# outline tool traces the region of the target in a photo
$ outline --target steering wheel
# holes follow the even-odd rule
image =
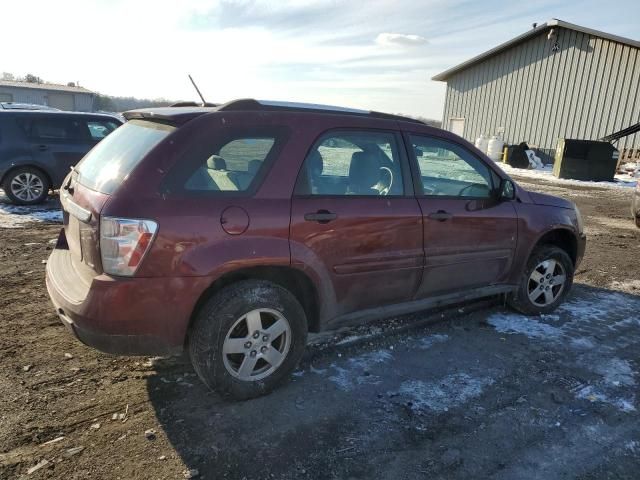
[[[379,192],[379,195],[384,196],[388,195],[391,188],[393,184],[393,174],[391,170],[387,167],[380,167],[381,175],[381,179],[376,187]],[[386,177],[383,181],[383,177]]]
[[[462,188],[459,192],[458,196],[467,196],[463,194],[469,189],[473,187],[480,187],[485,185],[474,183],[472,183]]]
[[[437,187],[433,185],[424,184],[423,182],[423,193],[427,195],[436,195],[437,193]]]

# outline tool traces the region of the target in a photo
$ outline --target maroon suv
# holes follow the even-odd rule
[[[395,315],[475,298],[503,294],[514,308],[529,315],[551,312],[567,294],[586,245],[581,218],[573,202],[523,190],[483,154],[461,138],[411,119],[373,112],[310,105],[238,100],[214,108],[188,107],[137,110],[124,114],[129,121],[95,147],[67,177],[60,194],[64,212],[64,228],[47,265],[47,288],[60,318],[82,342],[104,351],[121,354],[166,354],[188,350],[195,369],[207,386],[240,399],[267,392],[290,375],[304,350],[307,333],[368,319]]]

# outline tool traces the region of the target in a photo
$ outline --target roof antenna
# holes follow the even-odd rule
[[[203,96],[200,91],[195,82],[190,74],[188,74],[188,76],[190,80],[193,85],[199,96],[202,101],[202,105],[203,107],[206,106],[206,102]]]

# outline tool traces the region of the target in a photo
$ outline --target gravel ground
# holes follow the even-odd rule
[[[29,221],[15,221],[23,213],[0,202],[0,357],[3,367],[0,373],[0,478],[129,479],[201,478],[258,479],[375,478],[636,479],[640,470],[640,396],[637,371],[640,366],[640,233],[628,217],[631,189],[586,187],[522,178],[524,187],[569,198],[581,206],[589,237],[586,257],[576,276],[576,286],[567,302],[555,314],[530,319],[491,302],[480,302],[446,310],[386,320],[375,325],[315,336],[290,384],[266,397],[241,403],[224,402],[201,385],[185,358],[116,358],[93,351],[71,338],[56,318],[47,298],[43,277],[46,259],[59,227],[46,222],[57,219],[54,201],[32,213]]]

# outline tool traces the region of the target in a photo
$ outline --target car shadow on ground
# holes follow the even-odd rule
[[[244,402],[226,401],[206,389],[193,372],[185,356],[155,361],[156,374],[148,378],[148,391],[160,425],[188,468],[197,469],[203,478],[471,478],[554,478],[563,476],[596,475],[601,470],[631,476],[640,465],[640,426],[635,395],[635,370],[640,364],[640,296],[577,285],[563,306],[551,315],[527,318],[495,303],[407,316],[332,336],[317,337],[290,382],[268,396]]]

